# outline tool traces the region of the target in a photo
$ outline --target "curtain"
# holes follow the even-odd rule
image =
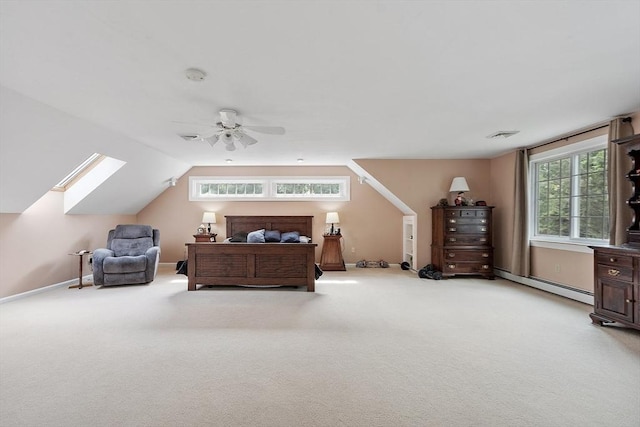
[[[527,196],[529,163],[527,149],[517,150],[516,156],[515,177],[514,214],[511,265],[511,273],[523,277],[528,277],[530,270],[529,242],[528,237],[528,200]]]
[[[624,149],[611,141],[633,135],[634,131],[630,121],[622,118],[615,118],[610,122],[608,140],[608,184],[609,206],[610,230],[609,244],[614,245],[620,245],[627,242],[627,236],[626,232],[632,221],[632,210],[627,206],[626,201],[632,194],[632,186],[630,181],[626,178],[626,174],[630,171],[632,163],[630,158]]]

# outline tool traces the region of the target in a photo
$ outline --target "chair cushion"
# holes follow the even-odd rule
[[[105,274],[120,273],[145,272],[147,265],[147,258],[144,254],[138,256],[105,257],[103,265],[103,270]]]
[[[128,224],[122,224],[116,226],[114,232],[114,238],[128,238],[153,237],[153,230],[150,225]]]
[[[153,246],[153,241],[151,237],[143,237],[141,238],[132,239],[128,238],[124,239],[114,238],[112,241],[111,247],[116,257],[127,256],[133,256],[144,255],[147,250]]]
[[[144,255],[147,250],[154,246],[153,239],[153,228],[149,225],[125,224],[116,226],[110,248],[114,253],[116,257],[125,256],[133,256]]]

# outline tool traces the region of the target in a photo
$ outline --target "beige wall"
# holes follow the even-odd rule
[[[0,214],[0,297],[5,297],[73,279],[78,277],[78,258],[67,254],[84,249],[94,249],[105,245],[109,229],[120,223],[136,223],[136,217],[132,215],[64,215],[63,210],[63,193],[50,191],[21,214]],[[91,274],[87,264],[88,257],[84,256],[84,274]]]
[[[138,222],[152,225],[161,230],[162,253],[161,262],[173,262],[184,259],[185,242],[194,242],[193,235],[200,224],[203,211],[214,211],[217,215],[217,222],[213,227],[218,234],[218,242],[226,237],[225,215],[313,215],[313,241],[318,244],[316,260],[320,260],[326,212],[337,211],[340,217],[340,226],[343,237],[343,255],[346,263],[354,263],[359,259],[376,260],[383,259],[391,263],[400,263],[402,259],[402,213],[367,184],[359,184],[356,176],[348,167],[194,167],[183,176],[175,187],[171,187],[152,202],[138,214]],[[350,176],[351,200],[346,202],[327,201],[323,202],[214,202],[189,202],[188,197],[188,176],[283,176]]]
[[[530,277],[568,286],[574,288],[594,292],[593,254],[563,250],[538,247],[532,247],[530,252],[531,266]]]

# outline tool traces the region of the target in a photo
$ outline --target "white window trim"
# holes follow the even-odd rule
[[[529,186],[528,196],[529,214],[528,233],[531,246],[579,252],[591,253],[591,250],[586,246],[609,244],[608,239],[581,239],[566,237],[566,238],[551,236],[538,236],[534,235],[536,218],[535,213],[535,167],[532,166],[538,162],[552,160],[556,158],[569,156],[600,149],[607,148],[607,135],[601,135],[579,142],[532,155],[529,159]]]
[[[314,177],[304,176],[299,177],[285,176],[264,176],[246,177],[224,176],[191,176],[189,179],[189,200],[192,201],[329,201],[350,201],[350,176],[318,176]],[[259,195],[214,196],[206,197],[200,195],[198,191],[199,185],[206,183],[261,183],[263,187],[263,194]],[[317,196],[295,195],[288,196],[276,195],[275,188],[278,183],[310,183],[339,184],[341,189],[339,196]]]

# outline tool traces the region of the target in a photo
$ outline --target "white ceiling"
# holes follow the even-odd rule
[[[124,135],[190,165],[223,165],[226,158],[234,159],[234,165],[293,165],[301,157],[307,165],[346,164],[352,158],[488,158],[640,109],[640,1],[340,1],[50,1],[0,1],[0,84],[52,107]],[[259,144],[230,153],[222,146],[183,141],[177,134],[203,131],[203,126],[179,124],[175,121],[213,123],[220,108],[236,108],[245,124],[283,126],[288,130],[285,136],[254,134]],[[209,74],[204,82],[187,81],[184,71],[194,66]],[[501,130],[520,130],[519,134],[505,140],[489,140],[485,136]]]

